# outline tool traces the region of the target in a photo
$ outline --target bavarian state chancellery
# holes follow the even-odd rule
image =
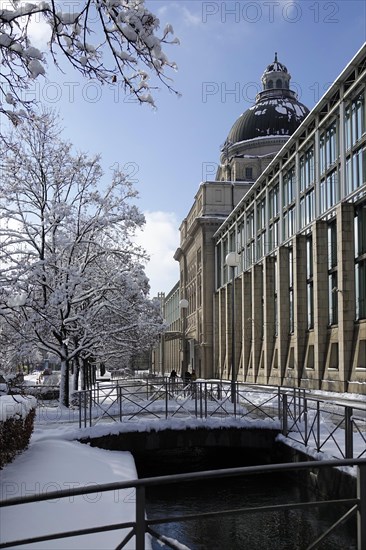
[[[163,315],[169,327],[152,354],[152,370],[168,374],[173,368],[179,373],[195,370],[197,377],[345,392],[364,393],[366,384],[366,43],[349,63],[311,112],[300,102],[291,87],[291,76],[287,67],[276,56],[261,75],[262,91],[258,93],[255,103],[235,121],[222,148],[215,181],[205,181],[200,184],[191,207],[180,227],[180,242],[173,257],[179,262],[180,280],[171,291],[160,295]]]

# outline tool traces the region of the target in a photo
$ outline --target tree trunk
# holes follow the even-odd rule
[[[70,367],[70,363],[68,357],[68,350],[67,345],[63,342],[61,350],[61,354],[62,358],[61,363],[61,369],[60,392],[60,404],[66,407],[70,407],[70,373],[69,369]]]
[[[86,388],[85,371],[85,367],[83,359],[81,362],[81,366],[79,366],[80,372],[80,388],[81,390],[85,390]]]
[[[61,406],[69,407],[69,365],[67,359],[62,359],[61,364],[61,371],[60,390],[60,394],[59,401]]]
[[[78,358],[77,357],[74,361],[73,384],[73,390],[76,391],[79,389],[79,379],[80,367]]]
[[[89,363],[88,359],[82,359],[83,363],[84,381],[84,389],[90,389],[91,385],[90,384],[90,374]]]

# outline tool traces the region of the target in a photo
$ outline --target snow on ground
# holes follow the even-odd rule
[[[1,499],[34,494],[43,494],[53,491],[95,485],[97,490],[99,484],[125,481],[138,478],[133,458],[129,452],[109,451],[93,448],[78,442],[62,440],[62,431],[59,439],[54,432],[51,439],[31,442],[30,447],[3,470],[1,476]],[[40,536],[66,530],[75,530],[102,525],[135,520],[135,489],[130,489],[108,492],[98,492],[86,495],[11,507],[2,509],[0,517],[1,542],[34,536]],[[54,549],[106,550],[116,548],[128,531],[121,530],[26,545],[18,548],[49,550]],[[135,546],[133,538],[126,547],[133,550]]]
[[[78,429],[78,411],[61,407],[38,407],[34,431],[29,447],[1,472],[0,486],[2,499],[33,494],[41,494],[56,490],[102,484],[137,479],[137,473],[132,455],[128,452],[102,450],[79,443],[75,439],[92,435],[98,436],[132,430],[143,431],[169,429],[183,429],[201,427],[270,427],[279,428],[279,420],[242,419],[229,417],[197,419],[189,416],[155,420],[138,418],[134,421],[112,422],[103,420],[95,427]],[[119,492],[102,493],[98,492],[88,495],[12,507],[2,509],[0,516],[0,541],[12,540],[59,531],[77,529],[134,520],[135,516],[134,490],[127,489]],[[63,550],[107,549],[115,548],[124,537],[123,533],[111,531],[104,533],[27,545],[26,549]],[[313,449],[307,448],[308,454],[316,459],[340,458],[338,446],[330,440],[327,444],[326,452],[318,453]],[[306,451],[300,440],[279,437],[283,442],[302,451]],[[258,392],[250,397],[252,401],[259,403],[263,396]],[[358,438],[361,449],[365,447],[365,439]],[[330,428],[324,423],[321,428],[328,434]],[[134,549],[133,538],[127,548]],[[188,413],[189,405],[188,401],[184,413]],[[146,547],[151,547],[148,539]],[[194,409],[193,399],[190,407]],[[351,397],[345,393],[342,397]]]

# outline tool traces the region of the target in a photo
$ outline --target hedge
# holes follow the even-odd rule
[[[15,411],[14,414],[10,416],[6,413],[2,415],[3,420],[0,420],[0,469],[13,460],[15,456],[26,449],[29,443],[33,429],[35,413],[35,408],[32,401],[31,406],[28,406],[23,414]],[[9,398],[11,396],[9,396],[0,397],[0,405],[4,405],[2,402],[5,397]],[[23,397],[19,399],[30,399],[35,401],[35,399],[31,397],[27,398]],[[14,396],[17,404],[19,396]]]

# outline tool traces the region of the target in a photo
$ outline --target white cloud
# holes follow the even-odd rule
[[[183,6],[182,9],[184,17],[184,21],[190,25],[201,25],[202,23],[202,16],[200,13],[199,15],[192,12],[185,6]]]
[[[201,10],[194,12],[187,8],[187,7],[180,4],[176,2],[170,2],[169,5],[165,5],[159,8],[157,13],[159,17],[163,17],[168,16],[169,18],[169,10],[174,10],[175,16],[178,11],[179,18],[181,16],[185,24],[190,26],[194,25],[194,26],[202,24],[202,15]]]
[[[28,28],[28,32],[32,45],[33,45],[44,51],[48,49],[47,45],[51,37],[51,28],[49,24],[44,20],[41,14],[36,14],[30,18],[30,23]]]
[[[151,288],[150,295],[155,296],[160,292],[168,293],[179,279],[179,264],[174,260],[173,256],[179,245],[179,223],[175,214],[170,212],[156,211],[152,212],[144,212],[146,223],[142,231],[137,234],[137,241],[147,252],[150,257],[150,260],[146,267],[146,273],[150,280],[150,284]]]
[[[168,9],[169,8],[165,5],[161,7],[157,10],[157,13],[158,17],[166,16],[164,15],[167,13]]]
[[[50,39],[51,35],[51,29],[50,25],[46,22],[40,13],[35,13],[30,19],[28,30],[28,35],[30,39],[33,46],[37,47],[42,50],[47,50],[47,44]],[[0,0],[0,9],[14,10],[14,7],[11,1],[7,0]],[[17,21],[20,25],[24,25],[28,21],[28,17],[20,17]],[[35,0],[33,4],[37,5],[41,0]]]

